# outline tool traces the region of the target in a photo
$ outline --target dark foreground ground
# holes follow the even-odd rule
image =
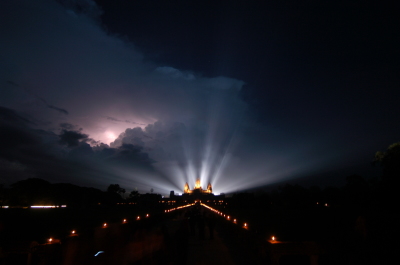
[[[341,214],[335,213],[330,217],[325,215],[320,221],[319,230],[314,230],[307,239],[307,230],[312,228],[316,217],[298,213],[283,213],[271,218],[265,229],[244,229],[240,224],[231,222],[201,206],[178,210],[168,213],[153,211],[147,218],[145,212],[134,208],[120,209],[71,210],[63,209],[33,210],[2,211],[0,232],[1,238],[0,264],[47,264],[63,265],[76,264],[171,264],[282,264],[384,264],[391,251],[391,244],[379,240],[380,237],[363,238],[352,232],[356,228],[343,223]],[[294,235],[293,239],[277,244],[268,243],[270,230],[275,230],[286,239],[290,239],[290,234]],[[260,218],[258,227],[269,220],[266,216],[265,219]],[[54,239],[52,243],[47,242],[50,236]],[[76,230],[76,234],[71,234],[72,229]],[[338,219],[331,219],[334,215]],[[137,216],[142,217],[138,221]],[[107,227],[103,226],[106,221]]]

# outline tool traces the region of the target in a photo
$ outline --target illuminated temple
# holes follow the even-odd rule
[[[195,185],[194,189],[192,190],[191,191],[187,182],[186,183],[184,187],[184,194],[212,194],[212,187],[211,183],[208,183],[207,188],[208,189],[203,189],[200,184],[200,179],[197,179]]]

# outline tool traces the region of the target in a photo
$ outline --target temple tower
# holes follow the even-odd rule
[[[184,194],[202,193],[206,193],[211,194],[212,192],[212,187],[211,183],[208,183],[207,188],[208,189],[204,189],[201,187],[200,180],[201,179],[197,179],[195,183],[194,189],[192,190],[191,191],[188,184],[186,181],[184,188]]]
[[[209,181],[206,192],[208,193],[212,193],[212,186],[210,182]]]

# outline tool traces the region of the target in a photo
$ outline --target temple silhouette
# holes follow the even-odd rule
[[[201,188],[200,179],[196,179],[195,185],[193,189],[190,189],[189,184],[186,182],[184,186],[184,192],[181,196],[177,195],[175,195],[174,191],[170,191],[170,198],[192,202],[205,199],[213,199],[217,197],[225,197],[225,195],[220,195],[216,196],[213,194],[211,182],[210,184],[209,182],[206,189]]]
[[[197,179],[195,185],[194,189],[192,190],[191,191],[187,182],[186,183],[184,187],[184,194],[212,194],[212,187],[211,183],[208,183],[207,188],[208,189],[204,189],[201,187],[200,180],[201,179]]]

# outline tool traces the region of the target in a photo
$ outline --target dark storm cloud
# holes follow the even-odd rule
[[[140,125],[146,125],[146,124],[134,122],[135,121],[126,120],[116,119],[118,118],[106,116],[105,118],[108,120],[117,122],[121,122],[133,124]]]
[[[11,84],[13,86],[19,87],[19,85],[12,81],[8,80],[7,79],[7,83]]]
[[[37,173],[49,175],[49,169],[65,178],[75,173],[88,181],[102,181],[114,177],[128,183],[141,181],[143,185],[149,186],[164,183],[171,188],[171,182],[178,187],[187,180],[192,181],[199,176],[206,182],[211,174],[222,175],[226,172],[227,178],[213,179],[217,183],[231,183],[230,190],[239,185],[243,188],[277,180],[282,174],[271,174],[264,178],[266,164],[263,160],[265,150],[271,151],[263,138],[268,139],[269,131],[253,140],[254,133],[247,133],[252,123],[246,113],[246,105],[238,96],[245,82],[234,78],[222,76],[209,77],[187,70],[182,70],[166,65],[158,65],[150,62],[129,43],[107,33],[86,13],[85,8],[71,8],[67,10],[53,1],[44,1],[39,4],[24,0],[17,4],[12,1],[5,1],[0,4],[7,12],[0,20],[0,33],[10,41],[0,43],[2,57],[0,74],[4,80],[11,80],[20,86],[1,90],[0,105],[31,115],[41,121],[38,129],[26,129],[34,136],[41,130],[40,142],[32,146],[32,154],[36,152],[49,157],[47,164],[41,160],[43,168],[30,163],[26,166],[34,168]],[[102,152],[115,152],[103,165],[98,163]],[[78,124],[79,130],[64,127],[62,132],[56,124]],[[298,154],[279,158],[282,164],[294,161]],[[258,180],[253,183],[245,180],[243,175],[250,175]],[[235,150],[239,145],[241,137],[242,154]],[[132,146],[141,147],[143,151],[127,148]],[[299,162],[293,165],[293,170],[307,166],[296,166]],[[56,112],[49,111],[49,106],[56,108]],[[290,150],[289,143],[281,150]],[[100,143],[113,143],[108,147]],[[289,172],[282,177],[290,177]],[[133,173],[140,169],[142,173]],[[133,161],[130,167],[128,161]],[[142,124],[147,126],[135,127]],[[250,143],[251,148],[245,146]]]
[[[51,105],[47,105],[48,108],[56,110],[61,113],[67,115],[68,115],[68,111],[64,109],[56,107]]]
[[[158,172],[153,168],[154,161],[144,152],[142,147],[131,144],[124,144],[113,149],[106,145],[97,145],[93,147],[87,143],[91,139],[80,131],[64,130],[58,135],[51,132],[33,128],[34,125],[14,110],[4,108],[0,108],[0,161],[1,183],[8,183],[29,177],[38,177],[58,182],[65,181],[100,187],[104,189],[108,184],[117,181],[129,189],[138,184],[133,178],[129,183],[123,174],[115,172],[116,168],[123,169],[132,174],[142,174],[146,172],[159,182]],[[63,126],[71,128],[72,126],[63,124]]]
[[[211,178],[227,191],[254,187],[310,173],[318,173],[320,169],[340,160],[346,160],[353,150],[334,135],[336,124],[340,123],[342,112],[328,111],[326,105],[332,106],[336,103],[327,99],[337,97],[335,88],[331,90],[323,101],[313,96],[325,94],[323,87],[333,82],[317,82],[311,87],[301,82],[319,71],[311,71],[306,75],[290,72],[292,61],[283,59],[274,67],[265,68],[263,64],[247,69],[247,61],[258,58],[259,49],[247,49],[253,51],[241,64],[241,68],[265,79],[261,90],[255,91],[233,75],[225,76],[219,72],[214,75],[205,75],[187,68],[180,69],[168,63],[155,63],[124,38],[107,33],[99,22],[100,8],[91,0],[30,1],[26,0],[17,1],[5,0],[0,2],[0,34],[6,41],[0,42],[0,79],[0,105],[4,114],[2,145],[1,158],[8,171],[14,169],[41,177],[58,178],[64,181],[85,181],[89,183],[118,183],[124,187],[138,187],[149,190],[151,186],[164,190],[180,188],[182,183],[197,177]],[[356,115],[350,111],[340,131],[344,135]],[[231,45],[232,35],[221,46],[221,54],[238,44],[236,39]],[[236,54],[219,56],[221,65],[228,64]],[[260,113],[269,115],[260,115],[261,125],[252,117]],[[274,83],[266,79],[275,73]],[[170,32],[161,32],[173,41]],[[349,108],[347,104],[340,104],[341,108]],[[347,91],[345,86],[337,94]],[[302,62],[295,67],[301,67],[307,62]],[[235,30],[230,29],[230,34],[237,34]],[[293,127],[282,126],[290,123]],[[244,56],[238,51],[237,56]]]
[[[22,88],[25,92],[36,98],[40,101],[44,103],[44,105],[51,109],[55,110],[62,114],[68,115],[69,114],[67,110],[48,104],[48,102],[44,99],[40,97],[39,97],[34,93],[28,89],[24,88]],[[20,88],[20,85],[12,81],[8,80],[7,79],[7,83],[11,85],[16,88]]]
[[[90,17],[94,19],[98,19],[101,14],[103,13],[101,9],[97,6],[95,2],[91,0],[55,0],[58,2],[62,5],[68,10],[77,14],[83,14]]]
[[[77,126],[69,123],[60,123],[60,127],[65,130],[76,130],[77,128]]]
[[[0,29],[1,34],[10,41],[1,43],[2,52],[1,73],[5,80],[11,80],[20,85],[11,91],[1,90],[1,105],[27,112],[44,120],[59,124],[59,120],[80,125],[85,124],[85,130],[93,139],[110,142],[106,136],[108,132],[117,135],[128,127],[126,123],[141,125],[152,123],[158,120],[173,120],[184,121],[192,119],[205,119],[205,108],[215,90],[240,90],[244,82],[236,79],[221,76],[208,78],[189,71],[184,71],[168,66],[160,66],[147,61],[131,44],[107,33],[83,11],[73,16],[53,1],[45,1],[35,5],[30,1],[22,1],[18,5],[11,1],[1,2],[8,11],[1,19],[1,25],[8,25]],[[34,100],[45,100],[45,106],[57,110],[59,113],[50,113]],[[230,108],[235,108],[241,102],[230,99]],[[66,115],[62,118],[56,114]],[[100,117],[111,117],[104,120]]]
[[[37,165],[43,166],[43,163],[35,163],[38,161],[44,161],[47,163],[51,164],[52,159],[51,150],[53,148],[43,148],[47,145],[42,141],[43,137],[49,140],[55,136],[51,133],[48,133],[41,130],[36,130],[31,128],[32,124],[12,109],[1,108],[0,115],[1,113],[0,128],[0,159],[20,165],[22,166],[15,172],[22,171],[30,172],[28,174],[34,174],[33,167]]]
[[[61,134],[60,135],[60,142],[61,144],[65,144],[69,147],[71,147],[78,146],[80,142],[86,142],[84,141],[88,140],[88,135],[80,133],[80,132],[73,131],[63,130]]]
[[[0,121],[3,122],[14,122],[17,124],[18,124],[22,125],[26,123],[30,123],[32,122],[28,119],[19,115],[14,111],[10,109],[5,108],[0,106]]]
[[[113,121],[121,122],[123,121],[116,118],[110,117],[107,116],[106,119]]]

